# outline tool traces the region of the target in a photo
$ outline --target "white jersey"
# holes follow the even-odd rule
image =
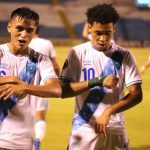
[[[107,75],[113,75],[118,77],[119,81],[116,87],[112,89],[109,89],[97,86],[91,89],[90,88],[90,92],[85,92],[75,97],[76,101],[76,105],[73,123],[73,130],[77,130],[84,127],[94,128],[95,120],[96,116],[100,116],[107,107],[116,103],[124,97],[124,85],[129,86],[137,83],[141,84],[142,83],[140,75],[138,71],[136,63],[132,55],[129,51],[124,49],[113,42],[111,49],[104,53],[93,48],[90,42],[88,42],[83,44],[73,47],[68,56],[63,68],[60,78],[62,79],[69,80],[75,82],[89,80],[99,76],[103,77]],[[114,128],[118,127],[124,129],[124,116],[122,112],[112,115],[108,124],[108,128],[114,127]]]
[[[29,46],[30,47],[38,52],[43,54],[49,57],[49,58],[53,58],[56,57],[56,53],[53,46],[52,42],[49,40],[37,37],[35,38],[33,38],[30,43]]]
[[[33,38],[30,43],[29,46],[30,47],[36,51],[43,54],[47,56],[51,59],[55,57],[56,57],[56,53],[53,46],[52,42],[49,40],[38,37],[34,38]],[[48,109],[48,98],[36,97],[37,101],[38,99],[37,107],[37,111],[45,110]],[[42,85],[43,83],[41,82],[40,84]]]
[[[6,101],[0,100],[0,147],[2,147],[10,149],[14,148],[15,149],[32,149],[33,143],[32,144],[33,140],[32,138],[34,129],[33,130],[34,125],[34,121],[36,110],[37,100],[36,102],[35,96],[30,95],[26,95],[24,98],[20,99],[16,98],[18,97],[13,96],[8,100]],[[30,48],[28,52],[29,53],[24,56],[16,56],[11,53],[6,43],[2,45],[0,45],[0,61],[1,59],[0,66],[0,76],[17,76],[23,80],[25,82],[31,84],[38,85],[41,80],[45,81],[49,78],[57,78],[57,77],[53,68],[53,66],[49,58],[46,56],[34,51]]]

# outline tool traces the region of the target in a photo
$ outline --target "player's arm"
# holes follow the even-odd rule
[[[16,76],[6,76],[4,77],[0,77],[0,85],[11,83],[14,84],[20,84],[24,82]]]
[[[99,117],[96,120],[96,126],[95,128],[96,132],[102,132],[105,136],[106,134],[106,127],[108,122],[111,115],[114,114],[127,110],[136,105],[142,101],[142,91],[141,84],[135,84],[128,87],[128,89],[129,93],[121,100],[115,104],[111,106],[104,110],[103,114]]]
[[[141,67],[140,72],[142,75],[144,73],[146,69],[150,67],[150,60],[149,60]]]
[[[51,58],[52,63],[56,74],[58,77],[60,74],[60,67],[56,58],[57,57],[52,57],[54,58]]]
[[[76,82],[68,82],[64,80],[62,80],[62,98],[64,98],[76,96],[85,91],[89,90],[89,89],[94,87],[97,86],[101,86],[109,88],[112,88],[117,85],[118,81],[118,78],[114,76],[110,75],[103,77],[99,78],[99,77],[92,79],[88,81]]]
[[[87,40],[89,40],[88,36],[89,32],[88,29],[89,31],[88,23],[87,21],[84,25],[82,32],[82,37]]]
[[[55,78],[51,78],[51,79],[46,80],[45,85],[33,85],[24,83],[20,84],[7,84],[0,86],[0,98],[5,100],[9,98],[11,95],[15,95],[17,96],[29,94],[36,96],[43,97],[60,97],[61,95],[61,88],[59,80]]]
[[[56,78],[52,78],[47,80],[46,79],[45,85],[36,85],[26,84],[24,89],[25,93],[41,97],[60,97],[61,95],[61,88],[59,80]]]
[[[135,84],[128,87],[128,89],[129,93],[121,100],[117,103],[113,105],[109,108],[108,107],[108,112],[109,110],[110,114],[113,114],[127,110],[136,105],[142,101],[142,89],[141,84]]]

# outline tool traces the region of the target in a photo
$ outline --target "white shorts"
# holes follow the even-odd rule
[[[94,132],[80,131],[82,130],[74,131],[72,132],[70,138],[67,150],[129,150],[129,143],[126,134],[125,129],[119,129],[119,133],[116,129],[115,131],[109,130],[107,132],[107,136],[105,137],[101,134],[97,134]]]
[[[37,111],[48,110],[48,98],[37,97],[37,110],[36,108]]]

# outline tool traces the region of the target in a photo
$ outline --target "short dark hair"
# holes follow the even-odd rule
[[[38,25],[36,29],[35,34],[37,34],[38,35],[40,31],[40,26]]]
[[[111,23],[112,22],[114,24],[118,21],[120,17],[118,13],[117,12],[113,6],[112,8],[112,4],[98,4],[88,9],[86,13],[88,23],[92,24],[91,25],[95,22],[97,22],[103,24]]]
[[[38,13],[37,13],[29,8],[27,7],[22,7],[15,9],[11,14],[11,19],[12,19],[17,16],[21,17],[19,18],[24,18],[28,20],[32,20],[35,21],[36,25],[40,24],[39,23],[39,17]]]

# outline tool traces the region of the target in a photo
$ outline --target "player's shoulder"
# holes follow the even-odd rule
[[[36,61],[40,61],[44,59],[47,59],[49,57],[31,48],[29,48],[28,54],[29,58]]]
[[[90,42],[88,41],[89,42],[82,43],[75,46],[73,48],[77,49],[81,48],[85,48],[89,46],[90,46]]]
[[[3,43],[5,44],[0,44],[0,49],[3,50],[8,50],[8,48],[7,43]]]
[[[37,44],[37,42],[41,44],[44,43],[42,44],[48,45],[52,45],[52,42],[48,39],[47,39],[40,37],[35,37],[37,38],[33,38],[31,42],[36,42]]]
[[[91,46],[90,42],[86,42],[86,43],[79,44],[73,47],[71,50],[77,53],[85,53],[87,50],[88,52],[88,50]]]
[[[124,55],[130,55],[131,53],[131,51],[127,48],[122,46],[115,43],[114,42],[113,47],[114,50],[119,52],[123,54]]]
[[[8,52],[9,53],[10,53],[9,48],[7,44],[8,43],[3,43],[5,44],[0,44],[0,53],[2,54],[3,52],[3,55]]]

